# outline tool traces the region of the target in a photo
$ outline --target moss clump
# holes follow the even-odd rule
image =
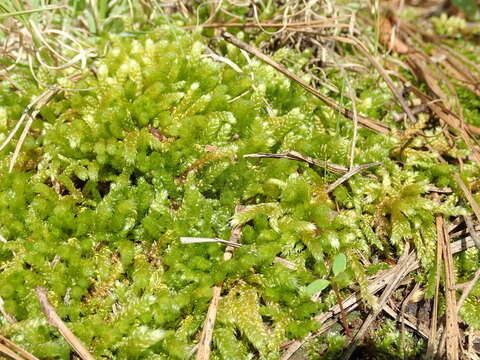
[[[242,158],[247,153],[294,150],[318,159],[347,165],[352,125],[273,70],[255,60],[248,63],[235,47],[221,45],[224,55],[243,68],[243,73],[203,56],[205,45],[199,35],[188,35],[173,27],[162,27],[158,32],[132,39],[112,35],[107,55],[95,64],[95,75],[88,71],[76,86],[95,90],[60,93],[43,108],[13,172],[8,174],[8,155],[0,161],[0,234],[8,240],[1,248],[0,294],[6,311],[19,321],[11,325],[2,318],[2,332],[41,358],[69,359],[70,349],[48,325],[35,298],[34,288],[40,284],[51,290],[49,298],[67,324],[97,357],[124,359],[183,359],[189,354],[202,325],[214,285],[224,281],[224,292],[214,337],[214,358],[279,358],[281,344],[288,339],[302,337],[319,326],[311,317],[337,302],[330,289],[324,291],[320,302],[312,302],[305,288],[319,277],[334,281],[346,295],[350,285],[359,284],[365,295],[366,273],[361,264],[361,257],[378,256],[382,261],[400,252],[406,242],[412,242],[421,256],[424,274],[432,267],[434,256],[434,212],[450,215],[462,213],[456,195],[450,195],[442,207],[425,197],[428,185],[452,185],[449,166],[436,165],[421,147],[410,149],[408,160],[401,165],[390,154],[399,141],[360,129],[355,163],[382,161],[382,166],[371,170],[372,177],[355,176],[328,196],[325,188],[339,176],[298,162],[283,160],[254,160]],[[223,248],[217,244],[181,245],[179,236],[192,236],[229,238],[229,222],[243,225],[242,244],[230,262],[223,263]],[[396,126],[382,108],[395,106],[388,95],[378,99],[378,89],[373,90],[367,78],[358,81],[361,98],[360,108]],[[14,101],[7,83],[0,90],[2,129],[10,128],[30,99]],[[345,269],[333,279],[332,262],[340,253],[349,258]],[[276,255],[295,263],[297,270],[288,269],[273,261]],[[66,78],[43,71],[42,77],[68,85]],[[236,204],[248,205],[243,213],[232,214]],[[343,80],[339,74],[332,73],[332,80],[340,86]],[[331,343],[337,348],[342,341],[333,337]],[[29,89],[31,97],[41,89]],[[466,163],[466,171],[477,171]]]

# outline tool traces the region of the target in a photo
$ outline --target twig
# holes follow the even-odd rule
[[[25,125],[24,129],[18,141],[9,166],[9,172],[12,172],[14,166],[26,137],[31,126],[35,118],[38,114],[43,106],[48,103],[59,90],[58,88],[54,86],[48,89],[34,100],[31,104],[29,104],[23,113],[20,119],[13,130],[5,141],[0,148],[0,150],[4,148],[10,141],[18,130],[25,119],[29,114],[29,118]],[[29,112],[32,106],[34,106],[34,109],[30,115]]]
[[[23,358],[18,355],[10,349],[4,345],[2,344],[0,344],[0,353],[1,353],[15,360],[24,360]]]
[[[40,303],[42,310],[47,318],[50,325],[57,328],[65,339],[79,356],[84,360],[94,360],[94,358],[88,351],[78,338],[73,334],[60,318],[53,307],[48,300],[47,295],[47,290],[40,286],[36,288],[37,297]]]
[[[259,50],[243,42],[228,32],[223,31],[222,36],[226,41],[255,56],[300,85],[302,87],[318,98],[331,108],[340,113],[348,119],[353,120],[353,113],[347,109],[338,104],[328,97],[312,87],[299,78],[299,77],[292,73],[283,66],[266,55]],[[390,128],[386,125],[382,123],[366,117],[358,115],[358,123],[363,126],[371,130],[382,134],[386,134],[390,133]]]
[[[220,298],[222,286],[223,284],[213,286],[213,293],[201,334],[196,355],[196,360],[209,360],[211,350],[210,347],[213,335],[213,331],[215,323],[217,310]],[[241,226],[235,226],[232,230],[229,243],[238,243],[241,236]],[[236,247],[228,245],[224,253],[224,261],[228,261],[232,258],[234,249]],[[243,210],[243,206],[237,206],[235,210],[237,213]]]
[[[442,252],[442,239],[440,235],[441,234],[442,224],[443,219],[441,215],[436,215],[437,239],[437,252],[436,257],[435,292],[430,327],[430,334],[428,340],[426,359],[433,359],[436,352],[437,326],[438,309],[439,291],[440,280],[441,274]]]
[[[399,318],[401,324],[400,329],[400,351],[403,355],[402,357],[404,358],[404,346],[405,328],[406,322],[405,315],[406,309],[409,304],[412,297],[417,291],[419,289],[420,283],[417,282],[412,290],[403,301],[401,307],[400,311]]]
[[[380,272],[368,285],[367,290],[372,295],[376,293],[393,281],[399,271],[398,264],[397,265],[388,270]],[[475,246],[474,241],[470,238],[467,238],[450,243],[451,250],[453,254],[460,252]],[[340,312],[340,308],[338,304],[333,306],[327,311],[316,316],[314,319],[321,324],[325,324],[331,319],[336,317]],[[306,341],[312,339],[314,336],[314,332],[302,340],[298,340],[291,343],[286,350],[284,354],[290,354],[288,357],[282,356],[281,360],[288,360]],[[348,313],[356,309],[359,305],[361,299],[357,294],[353,294],[343,300],[343,305],[346,312]],[[416,256],[413,252],[408,256],[413,258],[414,261],[412,265],[409,269],[410,272],[419,268],[420,264],[418,260],[415,260]]]
[[[475,229],[472,221],[470,216],[464,216],[465,221],[468,231],[470,234],[475,243],[476,247],[480,250],[480,237],[476,230]]]
[[[378,306],[370,313],[354,337],[350,342],[349,346],[346,351],[342,354],[341,359],[348,360],[355,350],[358,344],[366,333],[370,326],[382,310],[383,307],[388,299],[398,286],[403,279],[411,270],[415,262],[415,253],[408,254],[408,246],[405,246],[405,249],[396,267],[398,271],[392,279],[380,297],[378,302]]]
[[[260,153],[248,154],[244,155],[244,158],[264,158],[285,159],[297,161],[302,161],[314,166],[323,167],[330,171],[340,174],[345,174],[349,171],[346,167],[339,165],[323,161],[316,160],[312,158],[301,154],[295,151],[289,151],[287,152],[279,153],[275,154],[265,153]]]
[[[327,193],[329,193],[333,191],[336,187],[342,184],[346,181],[351,177],[358,173],[375,166],[381,165],[383,163],[379,162],[373,162],[375,163],[364,164],[357,167],[351,170],[338,179],[327,188]]]
[[[459,346],[458,348],[459,335],[456,300],[456,290],[454,289],[455,281],[453,258],[449,242],[449,238],[444,224],[443,217],[440,217],[441,229],[441,238],[443,241],[443,258],[445,266],[445,288],[446,310],[446,325],[444,333],[446,341],[446,354],[448,360],[457,360],[459,357]],[[444,345],[441,342],[440,346]]]
[[[213,335],[213,330],[216,318],[216,315],[221,293],[221,285],[217,285],[213,287],[213,293],[201,334],[200,339],[197,350],[196,357],[197,360],[208,360],[210,355],[210,346]]]
[[[457,304],[457,312],[458,314],[464,302],[467,298],[477,282],[480,278],[480,267],[475,273],[473,278],[467,283]]]
[[[0,336],[0,343],[12,349],[25,358],[25,359],[30,360],[39,360],[38,358],[28,352],[18,345],[1,335]]]
[[[242,244],[217,238],[209,238],[189,237],[181,237],[180,240],[182,244],[208,243],[219,243],[227,245],[233,247],[237,248],[242,247]],[[292,270],[296,270],[296,265],[289,261],[280,257],[276,256],[274,259],[275,262],[279,263]]]

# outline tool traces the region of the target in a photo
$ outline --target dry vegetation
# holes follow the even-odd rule
[[[1,281],[0,294],[1,327],[0,354],[15,359],[68,358],[223,358],[313,359],[318,358],[417,358],[480,359],[480,255],[480,182],[480,50],[479,9],[475,1],[233,1],[61,1],[49,3],[11,0],[1,7],[0,175],[5,179],[0,198]],[[72,286],[63,277],[82,267],[94,269]],[[195,80],[177,76],[173,68],[182,61]],[[109,110],[109,101],[129,115],[119,120]],[[50,214],[36,215],[50,201],[55,203]],[[88,216],[113,225],[100,225],[81,216],[91,210]],[[51,248],[45,251],[29,244],[37,242]],[[73,248],[82,255],[68,259]],[[119,334],[106,339],[117,325]],[[195,69],[204,66],[210,78]],[[106,274],[94,272],[104,265]]]

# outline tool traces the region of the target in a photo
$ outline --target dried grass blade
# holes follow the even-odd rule
[[[30,360],[39,360],[39,359],[18,345],[1,335],[0,336],[0,343],[12,349],[25,358],[25,359]]]
[[[437,325],[438,311],[439,289],[441,273],[442,253],[442,240],[441,235],[443,223],[443,217],[440,215],[436,215],[437,241],[436,265],[435,284],[435,291],[433,307],[431,318],[430,328],[430,332],[428,340],[426,359],[433,359],[436,353]]]
[[[78,338],[74,335],[61,319],[58,315],[53,307],[48,300],[47,295],[47,290],[40,286],[36,288],[37,297],[40,303],[42,309],[50,325],[57,328],[61,334],[79,356],[82,360],[95,360]]]
[[[333,191],[336,187],[342,184],[350,178],[358,173],[368,169],[372,167],[378,166],[382,164],[381,162],[376,162],[372,163],[361,165],[351,170],[338,179],[327,188],[327,193],[329,193]]]
[[[222,284],[213,287],[213,293],[201,334],[196,356],[196,360],[209,360],[211,349],[211,344],[218,306],[222,288]],[[232,230],[229,242],[238,244],[241,236],[242,226],[235,226]],[[224,253],[224,261],[228,261],[232,258],[235,247],[228,245]],[[237,206],[235,210],[236,213],[240,212],[245,208],[241,206]]]
[[[391,280],[380,297],[378,302],[378,306],[369,314],[358,331],[350,342],[349,346],[346,351],[342,354],[341,359],[348,360],[351,356],[359,343],[373,322],[382,310],[387,301],[403,279],[413,268],[415,261],[415,253],[408,254],[409,247],[406,245],[404,252],[400,258],[396,267],[398,270],[392,278]]]
[[[448,360],[458,360],[459,356],[459,334],[456,299],[455,279],[453,259],[447,231],[442,217],[442,236],[444,245],[443,248],[443,255],[445,267],[445,276],[446,320],[446,326],[445,330],[446,340],[446,355]]]
[[[341,106],[328,97],[312,87],[299,78],[299,77],[292,73],[283,66],[266,55],[259,50],[245,43],[229,33],[224,31],[222,34],[223,38],[230,43],[255,56],[300,85],[302,87],[318,98],[331,108],[351,120],[354,120],[353,112]],[[358,116],[358,123],[364,127],[376,132],[383,134],[387,134],[390,133],[390,128],[386,125],[372,119],[359,115]]]
[[[297,161],[302,161],[314,166],[324,167],[328,170],[342,175],[347,173],[348,169],[344,166],[331,163],[324,161],[319,161],[307,156],[305,156],[295,151],[289,151],[287,152],[274,154],[266,153],[262,153],[248,154],[244,155],[244,158],[266,158],[285,159]]]

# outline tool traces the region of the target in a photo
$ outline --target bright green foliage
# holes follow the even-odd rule
[[[341,253],[337,255],[336,256],[333,261],[332,270],[334,276],[336,276],[345,271],[346,267],[346,258],[345,254]]]
[[[414,154],[402,163],[394,155],[398,140],[360,128],[355,163],[383,162],[366,176],[356,175],[327,195],[326,189],[339,175],[295,161],[272,159],[245,159],[243,154],[294,150],[317,159],[347,165],[353,126],[274,70],[256,60],[247,61],[236,47],[221,44],[224,55],[241,67],[244,73],[203,56],[206,44],[198,34],[189,35],[174,27],[164,27],[149,35],[132,38],[111,35],[106,55],[95,63],[95,76],[88,70],[77,84],[67,82],[66,74],[43,71],[42,75],[67,87],[96,88],[88,91],[61,92],[44,107],[23,148],[13,174],[7,171],[13,143],[5,149],[0,162],[0,234],[9,241],[1,246],[0,294],[6,311],[19,321],[9,325],[2,316],[2,332],[41,358],[69,359],[70,347],[47,323],[36,300],[34,290],[39,284],[51,290],[48,297],[72,330],[98,358],[131,359],[184,359],[191,352],[203,323],[214,285],[224,283],[214,338],[214,357],[220,359],[258,358],[278,359],[283,341],[304,336],[319,326],[311,317],[337,302],[325,281],[334,280],[345,293],[358,284],[366,300],[366,276],[361,257],[377,257],[368,275],[385,266],[383,262],[410,241],[420,256],[423,276],[433,266],[435,242],[434,213],[449,215],[462,213],[455,193],[441,206],[426,197],[428,185],[453,186],[450,167],[436,164],[417,142],[400,154]],[[394,108],[392,98],[358,75],[359,109],[396,127],[385,108]],[[25,107],[41,90],[24,84],[29,96],[18,99],[3,82],[0,89],[0,131],[11,129]],[[179,236],[230,238],[230,225],[243,225],[241,243],[230,262],[223,262],[223,244],[180,244]],[[294,271],[274,261],[277,255],[297,265]],[[311,302],[312,283],[321,294],[319,303]],[[333,350],[344,344],[342,336],[329,339]],[[476,324],[470,313],[476,306],[464,307],[466,321]],[[342,77],[332,71],[331,79],[341,89]],[[466,163],[466,175],[472,177],[478,169]],[[301,54],[296,65],[297,72],[308,54]],[[235,205],[246,204],[245,211],[234,214]],[[279,57],[293,56],[286,50]]]
[[[327,288],[330,283],[328,280],[322,279],[317,279],[308,285],[305,291],[308,295],[313,295],[317,293],[319,293],[326,288]]]

